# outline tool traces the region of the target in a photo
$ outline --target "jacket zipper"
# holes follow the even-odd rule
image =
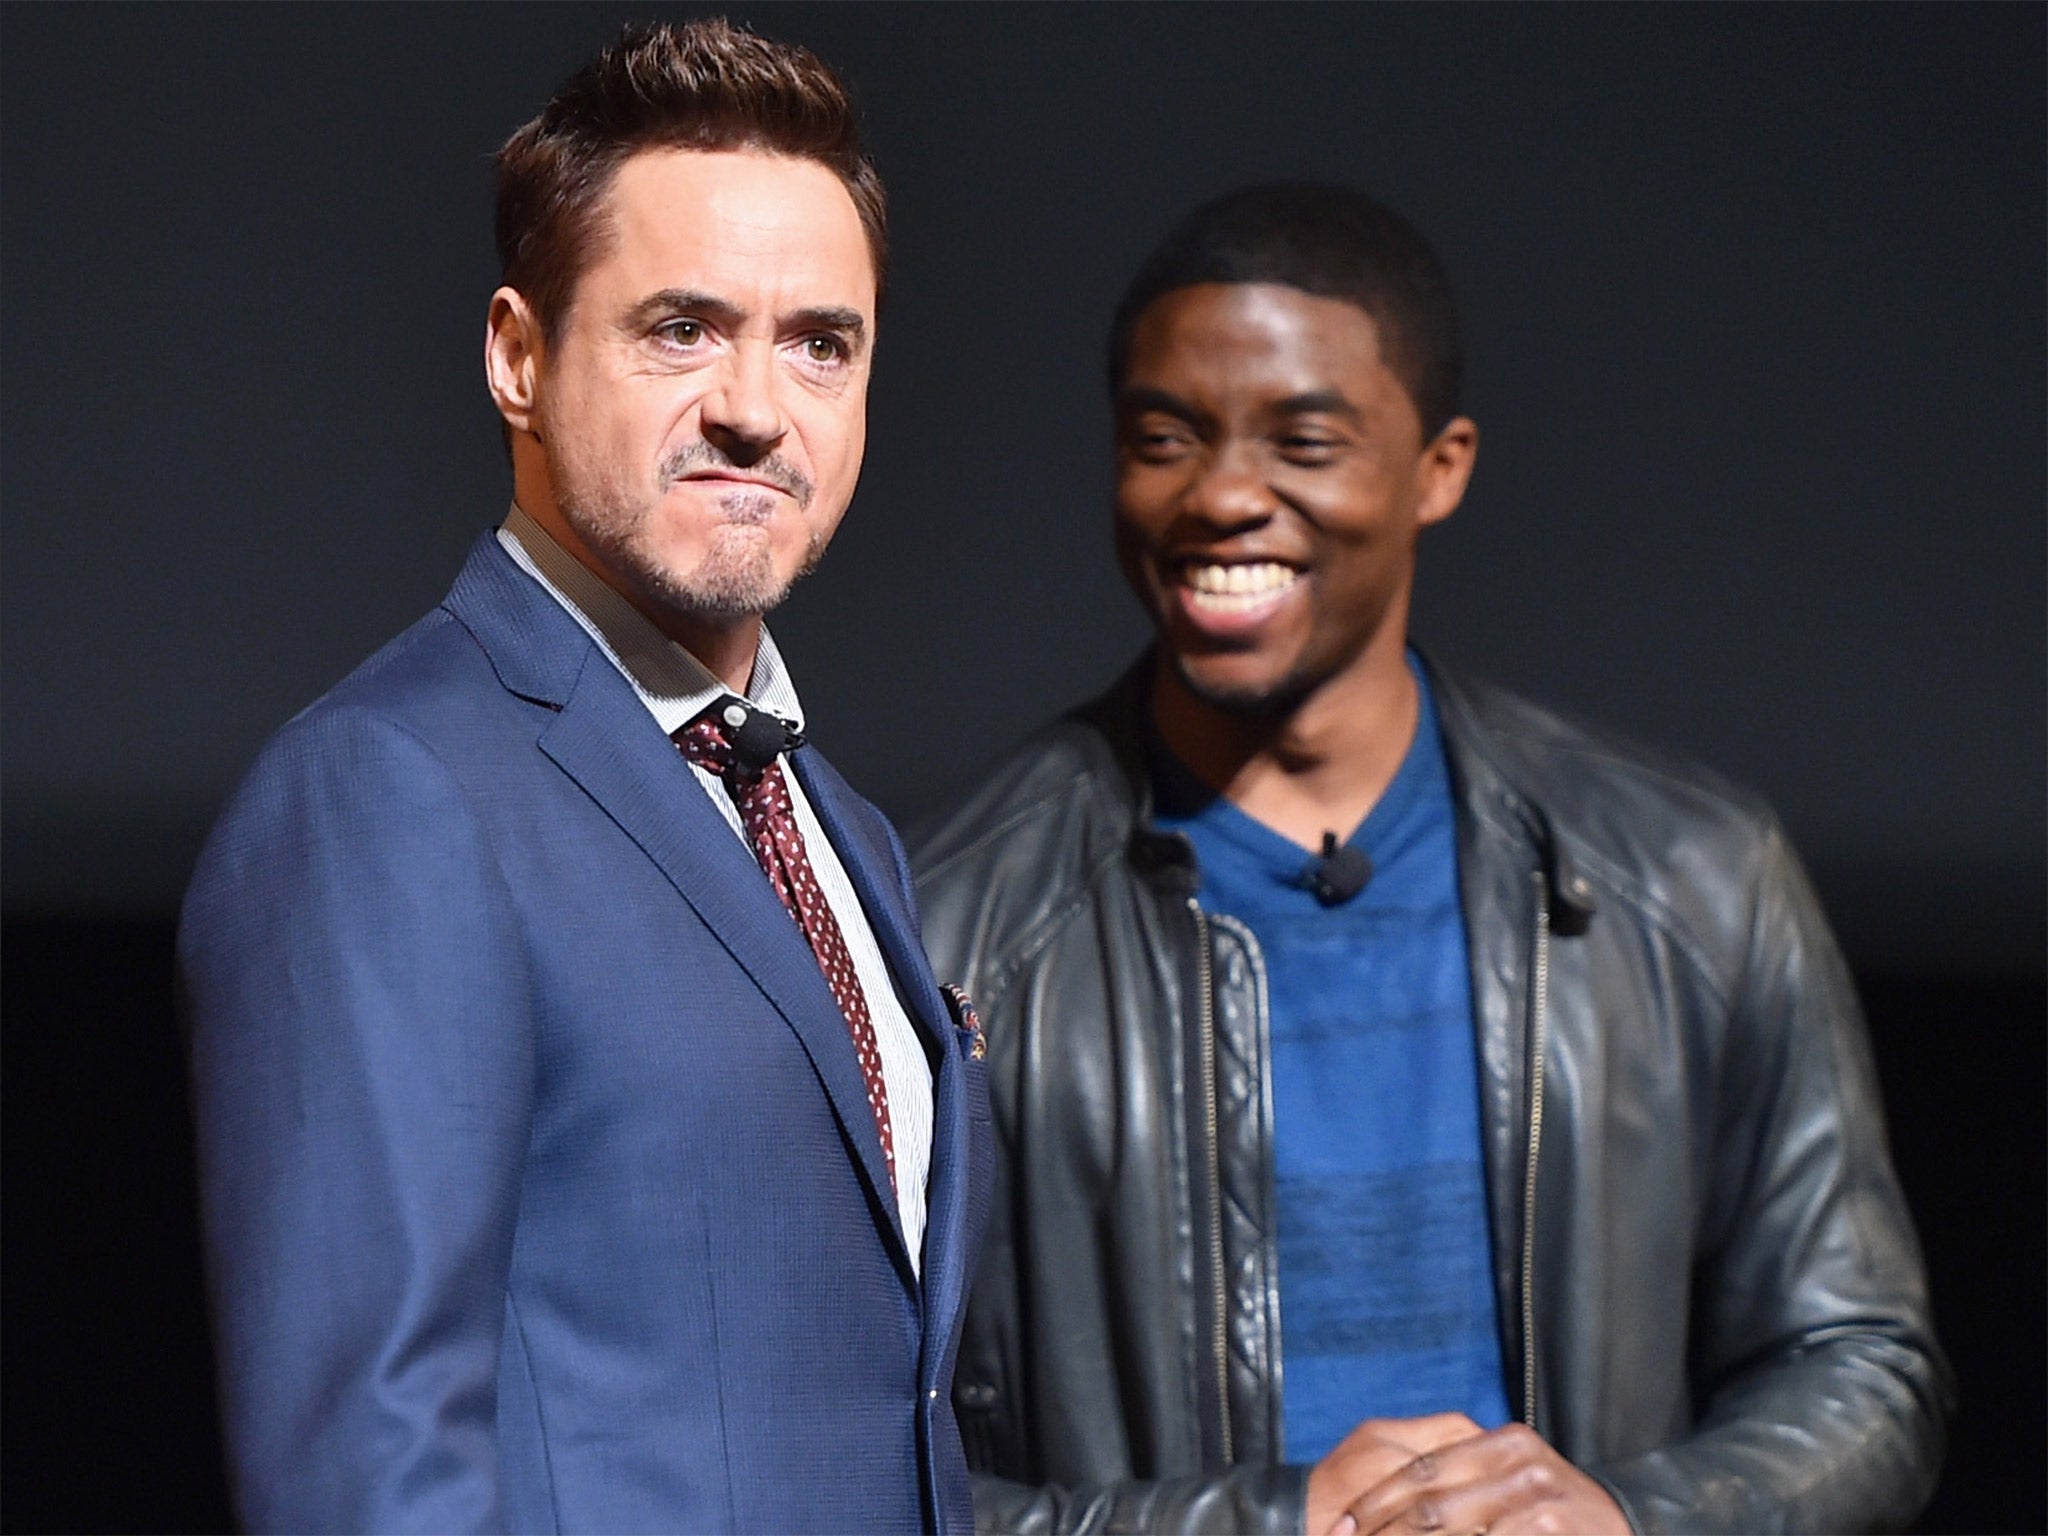
[[[1531,1024],[1529,1042],[1530,1070],[1529,1120],[1523,1196],[1520,1292],[1522,1351],[1522,1421],[1533,1430],[1537,1420],[1537,1356],[1535,1330],[1534,1274],[1537,1180],[1544,1105],[1545,1058],[1547,1050],[1547,998],[1550,963],[1550,918],[1549,895],[1543,872],[1536,871],[1537,923],[1532,970]]]
[[[1225,1465],[1234,1465],[1234,1437],[1229,1398],[1226,1274],[1223,1253],[1223,1217],[1220,1174],[1220,1143],[1215,1073],[1215,1033],[1212,961],[1208,920],[1193,897],[1186,900],[1197,930],[1200,1054],[1208,1161],[1208,1178],[1214,1222],[1211,1249],[1211,1273],[1214,1289],[1214,1314],[1213,1345],[1223,1459]]]
[[[1543,1119],[1548,1026],[1547,1009],[1551,932],[1548,888],[1542,872],[1536,870],[1537,916],[1532,973],[1529,1050],[1530,1070],[1529,1120],[1523,1194],[1520,1296],[1522,1347],[1522,1421],[1533,1430],[1537,1419],[1537,1356],[1535,1326],[1534,1275],[1537,1185]],[[1234,1464],[1234,1435],[1229,1405],[1226,1276],[1223,1256],[1220,1145],[1215,1078],[1215,1038],[1212,961],[1208,920],[1193,897],[1186,902],[1196,927],[1201,1059],[1209,1191],[1215,1220],[1211,1253],[1214,1311],[1213,1345],[1223,1454],[1226,1465]]]

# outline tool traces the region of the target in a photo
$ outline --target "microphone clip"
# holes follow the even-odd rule
[[[1355,897],[1369,881],[1373,871],[1371,861],[1363,851],[1348,844],[1341,844],[1335,831],[1325,831],[1321,851],[1309,861],[1303,872],[1304,883],[1319,902],[1326,907],[1339,905]]]
[[[732,770],[743,778],[751,778],[759,774],[782,753],[793,750],[804,742],[803,734],[769,711],[731,696],[721,705],[719,713],[730,746]]]

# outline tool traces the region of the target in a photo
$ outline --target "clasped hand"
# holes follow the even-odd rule
[[[1312,1470],[1308,1485],[1307,1536],[1377,1536],[1381,1533],[1433,1532],[1449,1536],[1523,1536],[1527,1533],[1558,1533],[1562,1536],[1628,1536],[1629,1524],[1609,1494],[1524,1425],[1516,1424],[1488,1432],[1461,1413],[1446,1413],[1420,1418],[1364,1421]]]

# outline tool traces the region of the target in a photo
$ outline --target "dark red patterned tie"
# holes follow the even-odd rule
[[[810,864],[779,761],[772,760],[759,772],[745,775],[735,766],[730,738],[714,707],[676,732],[673,738],[686,758],[721,776],[738,810],[748,842],[774,890],[801,929],[846,1020],[856,1050],[894,1194],[894,1155],[886,1087],[876,1032],[843,934]]]

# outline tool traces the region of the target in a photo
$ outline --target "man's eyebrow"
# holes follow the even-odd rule
[[[1355,422],[1362,419],[1362,413],[1357,405],[1340,392],[1333,389],[1318,389],[1297,394],[1274,402],[1270,408],[1273,415],[1297,415],[1328,414],[1341,415]]]
[[[645,296],[627,312],[627,326],[637,329],[660,319],[681,315],[700,315],[726,326],[736,325],[745,319],[745,310],[731,301],[709,292],[685,289],[665,289]],[[847,336],[857,351],[866,340],[867,320],[858,309],[840,306],[816,306],[803,308],[778,317],[778,330],[832,330]]]
[[[857,352],[868,336],[866,319],[860,311],[851,307],[831,306],[817,306],[797,310],[779,318],[778,328],[786,331],[805,330],[837,331],[846,337]]]
[[[1168,391],[1149,386],[1128,386],[1118,391],[1114,401],[1114,408],[1118,415],[1154,411],[1192,422],[1204,420],[1207,416],[1190,403]]]
[[[630,325],[639,326],[660,318],[682,314],[702,315],[723,324],[734,323],[744,315],[739,306],[714,294],[697,290],[677,289],[664,289],[648,295],[640,300],[628,311],[627,320]]]

